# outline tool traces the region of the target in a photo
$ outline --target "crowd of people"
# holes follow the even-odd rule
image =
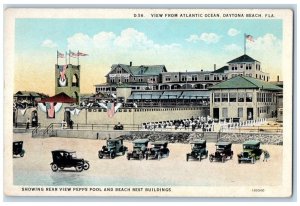
[[[205,116],[201,116],[194,118],[193,116],[190,118],[184,119],[170,120],[166,121],[154,122],[143,123],[143,129],[148,130],[189,130],[196,131],[194,130],[207,131],[213,131],[213,125],[214,121],[210,116],[204,117]]]

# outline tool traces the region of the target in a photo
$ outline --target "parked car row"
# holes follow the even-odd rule
[[[155,159],[159,160],[169,156],[170,152],[167,141],[159,141],[151,142],[151,146],[148,147],[149,139],[137,139],[133,141],[133,148],[129,152],[127,147],[123,145],[123,138],[117,138],[115,139],[108,139],[105,144],[98,152],[98,156],[100,159],[107,158],[113,159],[119,155],[126,155],[128,160],[135,159],[141,160],[144,159],[148,160],[151,159]],[[231,142],[218,142],[215,144],[216,148],[215,152],[208,155],[208,151],[206,147],[206,140],[200,139],[195,139],[190,142],[192,151],[186,154],[186,162],[192,159],[200,161],[209,158],[209,162],[219,161],[224,163],[225,162],[233,157],[232,144]],[[89,161],[81,158],[77,158],[75,151],[70,151],[61,149],[52,151],[52,157],[53,161],[50,163],[52,171],[56,172],[58,169],[63,170],[66,168],[70,168],[74,167],[77,172],[81,172],[90,168]],[[255,140],[250,140],[243,143],[243,151],[237,155],[239,164],[243,162],[248,162],[254,164],[256,160],[259,160],[263,152],[260,148],[260,142]],[[23,148],[23,141],[19,141],[17,142],[13,142],[13,155],[18,155],[23,158],[25,151]]]

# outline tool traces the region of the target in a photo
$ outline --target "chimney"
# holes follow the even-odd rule
[[[279,82],[279,75],[277,75],[277,82]]]
[[[130,61],[130,68],[132,65],[132,61]]]
[[[214,64],[214,71],[216,71],[216,64]]]

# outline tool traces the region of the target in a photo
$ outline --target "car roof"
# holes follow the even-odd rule
[[[117,138],[113,139],[108,139],[107,141],[113,142],[117,142],[118,141],[123,140],[123,138]]]
[[[202,144],[206,143],[206,140],[202,139],[195,139],[191,141],[190,144]]]
[[[256,145],[260,144],[260,141],[254,140],[250,140],[246,141],[242,144],[245,145]]]
[[[161,145],[168,144],[168,141],[154,141],[156,142],[152,142],[151,145]]]
[[[54,150],[51,152],[63,152],[72,153],[77,152],[72,150],[58,149],[58,150]]]
[[[216,146],[227,146],[233,144],[230,142],[218,142],[217,141]]]
[[[132,142],[134,143],[148,143],[149,141],[149,139],[137,139]]]
[[[23,141],[15,141],[12,143],[23,143]]]

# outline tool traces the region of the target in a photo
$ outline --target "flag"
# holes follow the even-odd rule
[[[57,53],[57,58],[64,58],[65,57],[63,53],[60,53],[58,50]]]
[[[46,102],[46,108],[48,116],[48,118],[55,118],[55,113],[54,102]]]
[[[113,117],[115,112],[114,103],[107,103],[107,113],[108,117],[111,117],[109,118]]]
[[[252,35],[249,35],[245,34],[245,38],[250,41],[253,42],[254,42],[254,39]]]
[[[67,65],[62,65],[64,66],[59,66],[60,74],[60,79],[64,81],[66,79],[66,75],[65,75],[67,67]]]
[[[78,56],[77,54],[71,51],[69,51],[69,56],[75,58],[79,57]]]
[[[78,51],[77,56],[88,56],[88,54],[82,53]]]

